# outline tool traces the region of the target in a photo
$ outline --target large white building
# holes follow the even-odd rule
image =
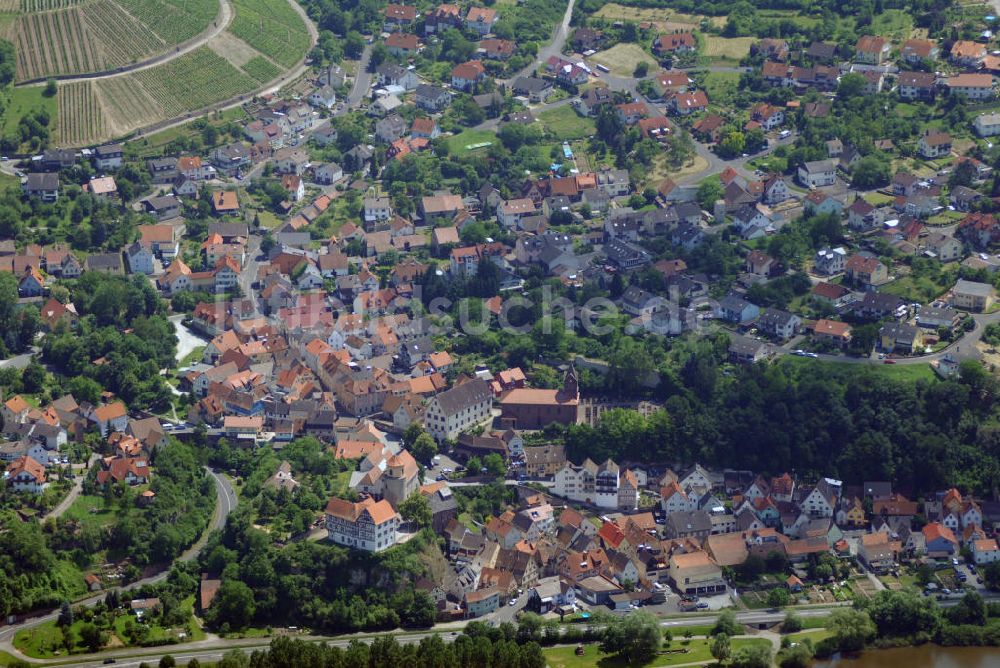
[[[616,463],[609,459],[599,466],[588,458],[580,466],[567,462],[554,476],[553,494],[572,500],[592,504],[602,508],[613,508],[634,510],[637,506],[638,486],[636,476],[629,470],[622,471]]]
[[[25,455],[17,459],[7,467],[7,482],[15,492],[28,492],[38,494],[42,493],[47,484],[44,466],[29,456]]]
[[[330,540],[338,544],[367,552],[379,552],[395,545],[400,517],[387,500],[378,501],[368,498],[356,503],[333,497],[328,503],[326,510],[326,524]]]
[[[474,427],[489,418],[493,395],[488,384],[484,380],[477,379],[465,382],[435,396],[428,401],[425,413],[425,428],[439,442],[448,439],[456,440],[460,433]]]

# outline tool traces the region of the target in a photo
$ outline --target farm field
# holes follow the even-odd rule
[[[57,95],[59,120],[56,127],[56,143],[61,146],[74,147],[100,142],[107,137],[107,130],[104,121],[104,115],[100,101],[94,91],[94,82],[85,81],[69,83],[59,86]]]
[[[79,4],[81,0],[19,0],[3,0],[0,4],[0,10],[5,11],[16,11],[18,6],[22,12],[29,12],[48,11],[67,7]]]
[[[218,0],[98,0],[84,4],[68,0],[22,0],[20,8],[23,13],[13,22],[17,52],[17,80],[24,81],[50,76],[104,71],[127,65],[165,50],[197,35],[207,29],[218,13]]]
[[[617,76],[628,77],[632,76],[638,63],[645,62],[649,65],[651,72],[655,70],[657,64],[654,58],[644,51],[639,45],[632,43],[619,43],[609,49],[593,55],[590,59],[609,68],[612,74]]]
[[[726,38],[713,35],[704,35],[705,45],[703,51],[703,55],[715,60],[738,61],[749,53],[751,44],[756,40],[752,37],[746,37]]]
[[[243,93],[250,93],[259,83],[205,46],[192,52],[156,67],[120,76],[98,80],[95,85],[96,93],[107,115],[108,137],[121,136],[141,127],[172,117],[176,117]]]
[[[175,44],[191,39],[206,29],[218,15],[219,5],[216,0],[118,0],[118,4],[144,24],[148,26],[167,44]]]
[[[656,25],[660,32],[666,32],[672,30],[688,30],[697,28],[703,20],[707,19],[714,25],[720,27],[725,25],[727,19],[723,16],[717,17],[709,17],[698,15],[685,14],[666,9],[629,7],[614,3],[608,3],[593,15],[610,20],[628,20],[638,22],[648,21]]]
[[[125,134],[135,128],[158,120],[162,117],[157,110],[153,101],[133,78],[134,74],[125,76],[103,79],[95,84],[96,93],[106,114],[106,121],[109,126],[109,134],[113,136]]]
[[[107,61],[95,46],[95,39],[91,33],[80,8],[74,7],[58,11],[28,14],[21,16],[17,24],[17,79],[24,80],[53,75],[99,70],[106,66]]]
[[[154,101],[162,119],[175,116],[251,90],[256,87],[256,82],[247,75],[242,73],[227,61],[206,47],[202,47],[190,53],[151,69],[142,70],[131,75]]]
[[[276,78],[281,72],[280,68],[263,56],[255,56],[240,68],[246,73],[262,84],[270,81]]]
[[[300,17],[286,0],[234,0],[235,16],[229,28],[230,32],[278,64],[289,68],[293,66],[304,56],[310,45],[309,34]]]

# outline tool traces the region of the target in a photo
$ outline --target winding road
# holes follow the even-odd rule
[[[215,485],[217,496],[213,518],[200,538],[177,559],[181,561],[190,561],[196,558],[204,547],[211,532],[222,529],[228,516],[238,506],[238,498],[228,479],[205,466],[206,471],[211,477]],[[13,638],[20,631],[34,627],[57,618],[60,611],[56,609],[48,613],[31,618],[16,624],[0,626],[0,650],[5,651],[22,660],[30,660],[19,652],[13,645]],[[169,573],[169,568],[154,575],[133,582],[120,589],[124,591],[135,590],[145,585],[154,584],[165,580]],[[74,605],[81,605],[91,607],[104,600],[105,594],[101,593],[86,599],[74,602]],[[102,662],[98,660],[95,664],[81,663],[73,665],[96,665]],[[65,658],[52,660],[65,663]],[[132,649],[133,654],[140,650]]]

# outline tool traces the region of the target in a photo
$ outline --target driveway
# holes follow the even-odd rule
[[[40,522],[43,523],[50,518],[58,518],[70,507],[80,494],[82,490],[82,484],[90,467],[94,465],[101,457],[95,453],[90,457],[86,467],[80,470],[74,472],[75,478],[73,487],[67,495],[56,507],[41,517]]]
[[[169,317],[169,319],[173,325],[178,341],[176,359],[179,362],[189,355],[192,351],[201,346],[205,346],[208,341],[196,334],[183,324],[184,314],[180,314]]]

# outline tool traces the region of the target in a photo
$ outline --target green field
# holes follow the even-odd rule
[[[596,644],[584,645],[584,656],[575,655],[575,646],[556,647],[543,650],[549,668],[616,668],[630,665],[628,662],[601,652]],[[655,667],[666,666],[713,661],[710,649],[710,639],[693,639],[689,641],[675,638],[665,650],[688,650],[684,653],[660,654],[649,665]],[[754,645],[770,645],[770,641],[759,639],[746,639],[736,638],[731,643],[733,652],[743,647]]]
[[[740,78],[740,74],[736,72],[709,72],[703,75],[702,82],[702,86],[711,103],[715,105],[727,105],[731,103],[737,91]]]
[[[740,37],[728,38],[712,35],[706,35],[702,55],[716,60],[733,61],[738,61],[749,53],[750,46],[757,39],[750,37]]]
[[[51,118],[50,127],[54,127],[58,114],[58,107],[56,97],[47,97],[43,95],[43,87],[29,87],[25,88],[11,88],[9,99],[5,111],[3,123],[3,133],[6,134],[15,128],[22,117],[35,109],[45,109]]]
[[[566,105],[542,112],[538,115],[538,119],[557,140],[562,141],[588,138],[595,133],[595,123],[593,119],[581,116],[575,112],[571,106]]]
[[[110,525],[116,520],[116,510],[114,506],[106,507],[102,496],[80,494],[62,516],[63,519],[79,522],[82,527],[105,527]]]
[[[915,382],[919,380],[932,381],[938,377],[927,363],[894,364],[890,365],[878,363],[841,363],[795,356],[785,355],[777,362],[782,366],[803,368],[812,365],[822,365],[828,368],[836,367],[846,374],[868,373],[879,376],[901,381],[910,381]]]
[[[462,154],[474,149],[468,149],[467,146],[473,146],[490,142],[496,143],[498,140],[494,131],[488,130],[466,130],[447,139],[447,143],[451,152],[457,154]]]
[[[791,643],[799,643],[806,639],[810,640],[815,644],[833,635],[832,631],[824,628],[821,629],[807,630],[783,636],[788,638]]]
[[[888,9],[883,12],[874,16],[871,23],[870,34],[883,36],[898,42],[908,39],[913,29],[913,18],[911,13],[900,9]]]
[[[277,63],[286,67],[292,67],[303,58],[310,45],[309,34],[300,17],[287,0],[234,0],[235,15],[229,31]]]
[[[632,43],[620,43],[606,50],[595,54],[590,58],[595,62],[601,64],[609,68],[615,76],[632,77],[638,63],[645,62],[652,72],[657,64],[654,58],[644,51],[639,45]]]

